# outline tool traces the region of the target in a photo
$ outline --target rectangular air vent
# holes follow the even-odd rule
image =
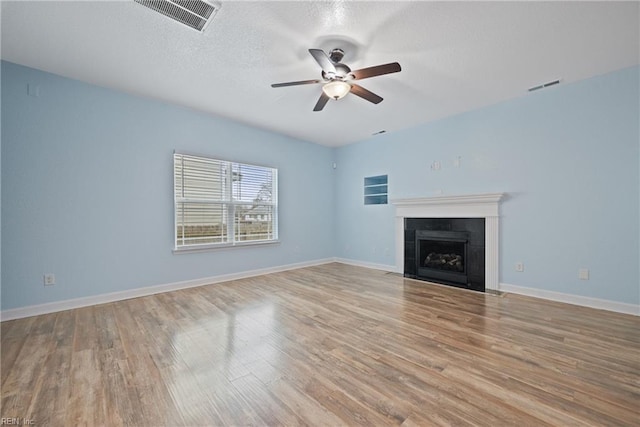
[[[557,80],[556,80],[549,82],[536,86],[529,88],[528,91],[530,92],[538,90],[552,86],[560,83],[560,79],[559,79]]]
[[[198,0],[133,0],[174,20],[201,32],[204,31],[209,23],[220,8],[219,4]]]

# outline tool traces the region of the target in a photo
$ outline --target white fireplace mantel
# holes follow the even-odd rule
[[[396,199],[390,201],[395,207],[396,268],[399,273],[404,273],[404,218],[485,218],[485,289],[497,291],[499,284],[499,203],[504,197],[506,193],[489,193],[487,194],[479,194],[452,196],[443,196],[424,198]]]

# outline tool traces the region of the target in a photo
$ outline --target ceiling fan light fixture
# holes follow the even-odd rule
[[[320,49],[309,49],[309,53],[320,66],[322,70],[321,74],[322,80],[306,80],[272,84],[271,86],[275,88],[280,87],[324,83],[322,89],[323,91],[314,108],[313,111],[321,111],[330,99],[338,100],[350,93],[365,100],[374,104],[379,104],[383,98],[359,85],[351,82],[387,74],[396,73],[401,71],[400,63],[395,62],[361,69],[353,71],[346,65],[339,62],[342,58],[344,52],[339,49],[332,50],[330,56]]]
[[[335,80],[328,83],[323,86],[323,91],[327,96],[336,100],[343,98],[351,89],[351,85],[343,81],[339,80]]]

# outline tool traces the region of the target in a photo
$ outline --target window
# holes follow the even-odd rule
[[[364,180],[364,205],[377,204],[387,204],[387,192],[388,184],[387,175],[379,175],[381,176],[365,177]]]
[[[253,165],[237,163],[197,156],[175,153],[174,160],[175,250],[191,249],[277,241],[278,236],[277,223],[277,169]]]

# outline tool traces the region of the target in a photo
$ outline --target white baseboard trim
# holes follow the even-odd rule
[[[361,267],[391,272],[397,272],[396,266],[373,263],[357,260],[335,257],[241,272],[146,287],[67,300],[23,307],[0,311],[0,321],[5,321],[89,306],[113,302],[194,287],[253,277],[263,275],[336,262]],[[525,287],[503,283],[499,283],[499,291],[534,297],[581,306],[640,316],[640,305],[624,303],[551,291]]]
[[[235,280],[308,267],[335,262],[334,258],[323,259],[247,271],[221,275],[198,279],[177,282],[96,295],[17,308],[0,311],[0,321],[4,321],[51,313],[78,308],[136,298],[166,292]]]
[[[565,303],[616,312],[626,314],[640,316],[640,305],[625,303],[614,301],[576,295],[568,294],[552,291],[525,287],[503,283],[499,283],[499,289],[500,291],[545,299]]]
[[[373,263],[357,260],[342,258],[334,258],[334,262],[355,266],[362,267],[379,270],[390,272],[398,272],[395,265],[388,265]]]

